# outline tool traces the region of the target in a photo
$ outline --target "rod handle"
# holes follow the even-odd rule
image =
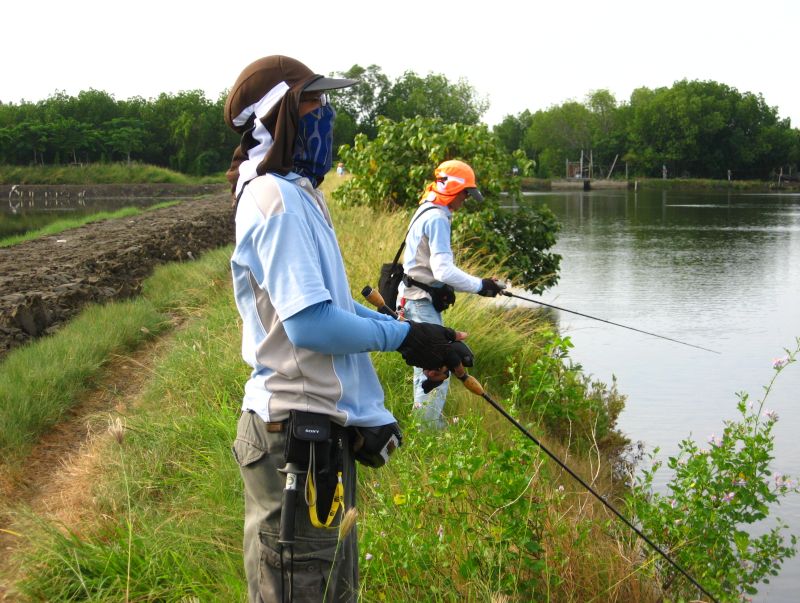
[[[287,473],[286,478],[286,486],[283,491],[279,533],[279,543],[283,545],[291,545],[295,543],[295,536],[294,532],[297,495],[297,475],[294,473]]]
[[[376,307],[379,312],[393,317],[399,319],[397,312],[387,306],[384,299],[378,290],[372,288],[371,286],[367,285],[362,289],[361,293],[372,305]]]

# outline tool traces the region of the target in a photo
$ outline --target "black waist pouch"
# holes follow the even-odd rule
[[[454,287],[448,285],[444,285],[440,287],[432,287],[428,290],[432,298],[432,305],[438,312],[442,312],[454,304],[456,299]]]
[[[331,434],[331,421],[329,415],[292,410],[288,422],[284,455],[286,463],[295,463],[307,468],[310,458],[311,447],[315,445],[315,454],[326,451],[317,449],[330,446]],[[317,458],[325,458],[325,454]]]

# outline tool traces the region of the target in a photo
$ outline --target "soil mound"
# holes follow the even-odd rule
[[[36,240],[0,249],[0,359],[12,348],[36,337],[51,333],[88,303],[128,297],[138,293],[142,282],[159,263],[192,260],[204,251],[234,243],[234,216],[228,193],[218,193],[210,196],[186,200],[173,207],[149,211],[137,216],[94,223]]]

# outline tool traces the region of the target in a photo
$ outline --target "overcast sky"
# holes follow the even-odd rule
[[[433,0],[306,2],[296,0],[232,1],[137,0],[133,2],[81,0],[11,0],[3,2],[0,38],[0,102],[39,101],[60,90],[72,95],[89,88],[110,92],[117,100],[200,88],[212,100],[229,87],[246,64],[264,55],[283,54],[295,57],[320,74],[345,70],[354,65],[378,64],[391,79],[410,69],[421,75],[440,72],[453,82],[464,77],[491,105],[484,119],[492,126],[509,114],[542,109],[571,99],[582,101],[591,90],[606,88],[620,101],[628,100],[635,87],[665,87],[680,79],[714,80],[748,92],[759,93],[796,127],[800,127],[800,70],[796,31],[800,21],[800,2],[793,0],[705,0],[657,2],[646,0],[571,1],[471,0],[440,2]]]

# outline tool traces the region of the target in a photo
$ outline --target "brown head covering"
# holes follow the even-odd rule
[[[279,55],[274,55],[259,59],[246,67],[233,85],[225,103],[224,116],[227,125],[242,135],[241,142],[235,150],[231,164],[226,176],[232,187],[232,192],[237,195],[247,181],[259,175],[272,172],[284,175],[292,170],[299,115],[300,94],[304,91],[316,91],[340,88],[353,85],[356,80],[326,78],[311,71],[307,66],[293,58]]]

